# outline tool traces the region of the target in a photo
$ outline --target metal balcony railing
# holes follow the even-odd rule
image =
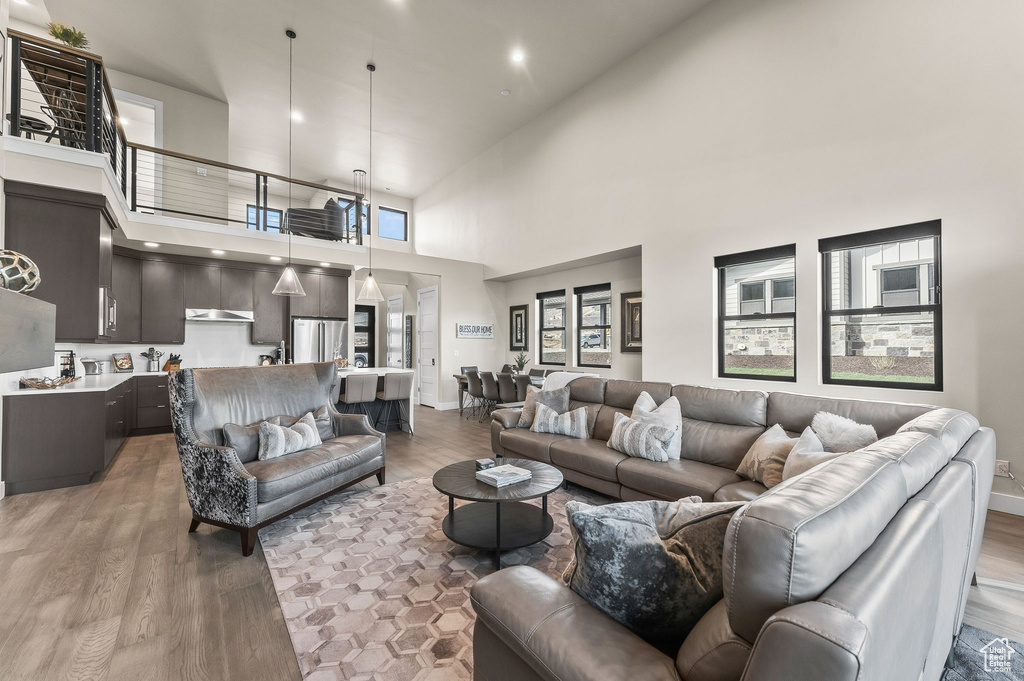
[[[166,150],[127,142],[109,82],[100,56],[10,29],[9,34],[10,92],[7,116],[9,134],[105,155],[132,211],[208,222],[273,233],[285,233],[361,245],[367,221],[363,195],[352,191]]]

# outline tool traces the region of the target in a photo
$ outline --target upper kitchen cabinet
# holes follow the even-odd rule
[[[288,298],[271,294],[280,276],[280,271],[256,270],[253,275],[254,321],[252,327],[251,341],[255,344],[277,344],[287,338],[287,332]]]
[[[348,319],[348,294],[349,278],[340,276],[320,275],[320,316],[325,317]]]
[[[115,327],[116,316],[115,299],[110,290],[112,275],[112,239],[116,224],[105,199],[102,195],[12,181],[4,182],[5,199],[5,247],[24,254],[39,266],[42,283],[31,296],[56,305],[55,334],[57,342],[108,341]]]
[[[221,309],[236,311],[254,311],[254,270],[223,267],[221,271]]]
[[[111,342],[130,343],[141,343],[141,315],[142,303],[141,298],[142,284],[141,273],[142,261],[138,258],[119,254],[115,254],[113,258],[112,281],[111,289],[117,305],[116,327],[111,334]]]
[[[192,309],[224,309],[221,304],[222,286],[221,268],[214,265],[198,265],[191,264],[185,265],[184,296],[184,307]]]
[[[142,287],[141,292],[141,343],[180,344],[184,342],[185,332],[185,264],[178,262],[155,260],[143,260],[141,270]]]
[[[320,274],[304,272],[297,272],[298,279],[306,295],[290,297],[290,315],[294,317],[321,317],[320,298]]]
[[[289,298],[290,310],[290,315],[294,317],[318,317],[348,319],[348,277],[323,274],[298,272],[297,275],[306,295]]]

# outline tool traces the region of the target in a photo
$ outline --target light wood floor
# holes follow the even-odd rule
[[[300,675],[262,550],[243,559],[237,534],[203,525],[194,535],[186,532],[191,518],[172,436],[130,438],[104,476],[89,485],[0,499],[0,680],[192,681],[199,680],[291,681]],[[1024,518],[993,512],[989,516],[978,572],[981,585],[971,589],[967,622],[1024,642]],[[416,435],[388,434],[388,481],[428,476],[448,462],[489,455],[489,426],[459,418],[457,413],[416,408]]]

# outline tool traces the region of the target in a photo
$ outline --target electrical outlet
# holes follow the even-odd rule
[[[994,475],[998,477],[1009,477],[1010,471],[1010,465],[1008,461],[1004,460],[996,460],[995,465],[995,470]]]
[[[196,170],[198,176],[202,177],[206,177],[208,172],[206,168],[201,167],[197,167]]]
[[[459,357],[460,356],[460,352],[458,349],[454,349],[454,355],[455,357]]]

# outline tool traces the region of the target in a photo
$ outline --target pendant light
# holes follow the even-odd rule
[[[375,65],[371,63],[366,65],[369,73],[369,151],[366,189],[363,200],[367,208],[367,220],[371,222],[368,228],[368,273],[357,297],[357,301],[378,302],[383,302],[384,298],[374,277],[372,271],[372,221],[370,221],[370,198],[372,191],[372,140],[373,136],[372,123],[372,113],[373,103],[372,84]]]
[[[289,227],[288,232],[288,261],[272,293],[276,295],[297,297],[306,295],[303,288],[291,263],[291,247],[292,235]],[[288,29],[284,32],[289,39],[289,91],[288,112],[289,128],[288,151],[288,177],[292,178],[292,100],[293,66],[292,48],[296,34],[292,29]],[[288,213],[290,213],[292,198],[292,184],[289,180],[288,185]]]

